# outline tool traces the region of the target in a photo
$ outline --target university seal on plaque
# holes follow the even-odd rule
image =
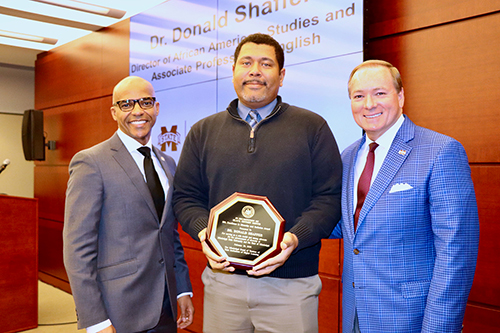
[[[285,223],[283,218],[271,203],[267,197],[236,192],[211,209],[207,230],[207,242],[213,251],[219,255],[226,257],[234,268],[248,270],[265,260],[277,255],[281,251],[280,244],[283,238]]]

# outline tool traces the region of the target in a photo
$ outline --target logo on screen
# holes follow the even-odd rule
[[[167,130],[165,126],[161,127],[161,133],[158,137],[158,143],[161,147],[161,151],[166,151],[168,145],[168,148],[169,146],[171,151],[177,151],[177,147],[180,143],[180,133],[177,132],[177,125],[173,125],[170,131],[167,131]]]

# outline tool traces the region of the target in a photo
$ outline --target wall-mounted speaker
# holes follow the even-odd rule
[[[23,115],[22,130],[22,140],[24,155],[26,160],[30,161],[37,160],[41,161],[45,160],[45,139],[44,134],[43,111],[37,110],[26,110]]]

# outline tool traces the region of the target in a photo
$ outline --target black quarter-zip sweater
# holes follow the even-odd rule
[[[225,112],[220,112],[203,119],[194,124],[187,136],[175,175],[173,205],[175,213],[183,229],[196,240],[200,231],[207,227],[210,209],[235,192],[239,192],[266,196],[286,221],[285,230],[294,233],[300,242],[285,264],[274,271],[269,276],[283,278],[309,277],[318,273],[319,254],[322,238],[327,238],[340,219],[342,163],[337,145],[330,128],[322,117],[310,111],[283,103],[279,95],[275,109],[252,130],[249,124],[239,117],[237,110],[238,100],[233,100]]]

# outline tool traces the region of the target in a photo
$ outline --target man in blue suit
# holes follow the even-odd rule
[[[343,332],[382,332],[460,332],[468,296],[474,276],[479,240],[479,225],[475,195],[466,153],[461,144],[452,138],[415,125],[408,117],[403,115],[404,92],[400,75],[396,68],[384,61],[370,60],[356,67],[351,73],[348,88],[354,119],[365,132],[364,136],[342,152],[343,168],[342,218],[330,237],[344,239],[343,291]]]

